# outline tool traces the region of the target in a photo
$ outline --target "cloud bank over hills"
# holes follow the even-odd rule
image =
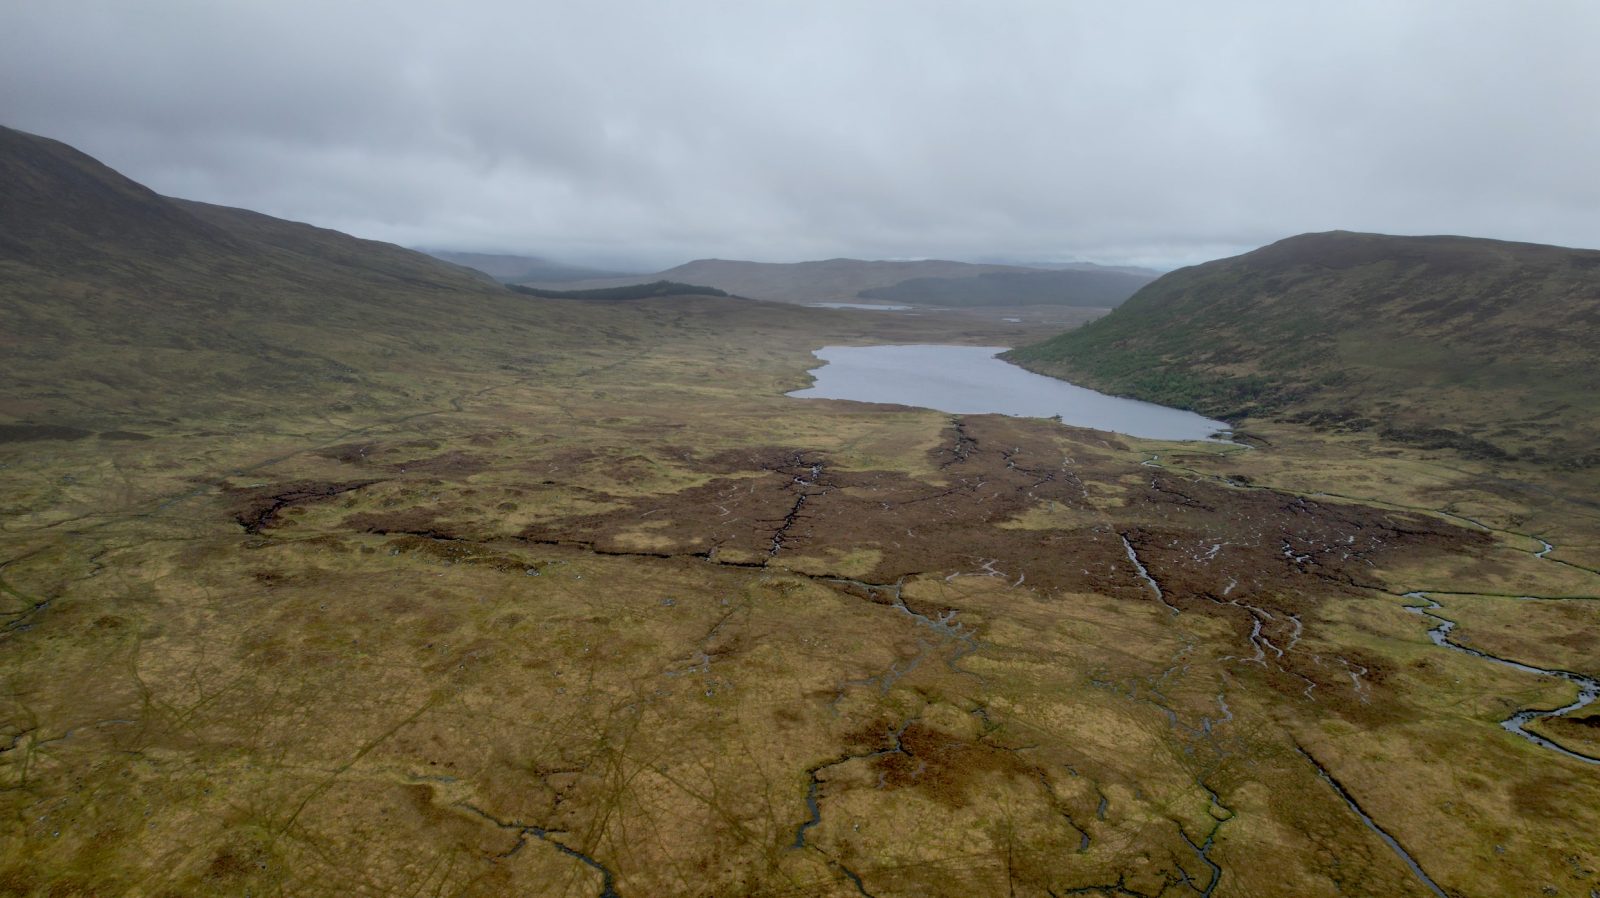
[[[218,5],[164,0],[134,6],[103,1],[20,5],[0,29],[0,120],[71,142],[164,193],[250,208],[407,245],[544,255],[589,265],[645,270],[703,257],[790,261],[828,257],[1078,259],[1168,267],[1219,256],[1298,232],[1342,228],[1400,233],[1454,232],[1572,245],[1600,245],[1600,119],[1575,113],[1600,93],[1600,68],[1588,44],[1600,21],[1594,4],[1360,3],[1299,9],[1261,4],[1142,4],[1096,10],[1050,3],[972,4],[476,3],[461,9],[431,3]]]

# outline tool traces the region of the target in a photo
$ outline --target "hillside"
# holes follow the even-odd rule
[[[1424,446],[1451,445],[1490,458],[1517,456],[1570,465],[1600,464],[1600,372],[1593,364],[1593,348],[1600,339],[1600,252],[1460,237],[1408,237],[1334,232],[1293,237],[1243,255],[1171,272],[1143,289],[1116,311],[1093,324],[1008,354],[1027,367],[1116,392],[1230,417],[1261,416],[1379,432],[1392,439]]]
[[[8,358],[0,379],[0,415],[31,424],[113,430],[128,422],[262,413],[263,406],[305,401],[309,407],[372,408],[415,401],[430,388],[411,381],[416,362],[450,346],[494,349],[469,364],[493,366],[520,348],[513,338],[522,333],[521,353],[554,339],[547,324],[573,317],[560,304],[538,307],[462,268],[398,247],[242,210],[162,197],[62,143],[6,128],[0,131],[0,347]],[[576,322],[566,336],[583,339]]]
[[[1139,275],[1116,271],[1066,270],[989,272],[969,277],[915,278],[885,287],[862,290],[859,295],[863,299],[923,305],[963,307],[987,306],[1060,305],[1097,308],[1115,307],[1156,278],[1152,275]]]

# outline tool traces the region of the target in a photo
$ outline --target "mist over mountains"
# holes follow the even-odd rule
[[[562,263],[535,256],[450,251],[418,248],[419,250],[440,259],[480,271],[503,283],[526,283],[535,282],[550,283],[630,276],[631,272],[608,270]]]

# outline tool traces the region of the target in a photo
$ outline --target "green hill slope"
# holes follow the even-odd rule
[[[1425,446],[1453,445],[1479,455],[1588,466],[1600,463],[1600,365],[1595,365],[1600,336],[1600,252],[1459,237],[1405,237],[1335,232],[1293,237],[1247,254],[1175,271],[1150,284],[1111,314],[1079,330],[1007,354],[1026,367],[1108,390],[1233,418],[1261,416],[1377,431],[1390,438]]]

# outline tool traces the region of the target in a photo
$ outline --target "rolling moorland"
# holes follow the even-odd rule
[[[1600,671],[1600,525],[1585,471],[1521,452],[1499,456],[1287,420],[1319,406],[1299,397],[1242,419],[1240,443],[1159,443],[1028,419],[789,398],[825,343],[1039,344],[1054,335],[1035,325],[952,315],[839,311],[708,295],[603,302],[523,296],[425,256],[288,221],[158,196],[58,142],[0,130],[0,378],[0,893],[27,895],[1102,895],[1591,895],[1600,885],[1600,720],[1593,705],[1568,711]]]

